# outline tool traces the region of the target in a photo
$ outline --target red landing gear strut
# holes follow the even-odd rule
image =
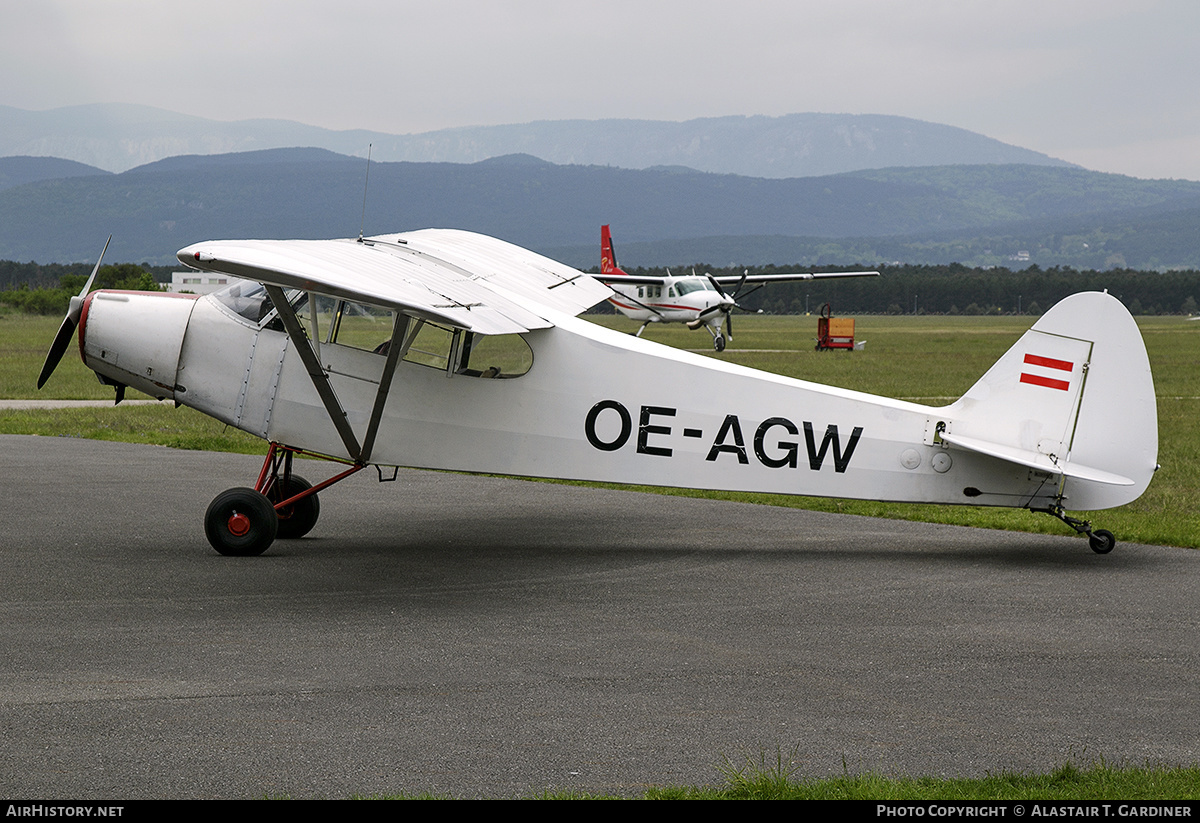
[[[263,553],[276,538],[289,539],[301,537],[309,532],[318,521],[320,510],[318,492],[363,469],[366,465],[314,454],[272,442],[254,488],[239,487],[226,490],[213,500],[205,514],[205,531],[210,544],[221,554],[231,556],[254,556]],[[315,485],[292,472],[293,457],[298,454],[328,460],[350,466],[347,470]]]

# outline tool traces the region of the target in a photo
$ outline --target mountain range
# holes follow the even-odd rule
[[[722,118],[678,124],[602,120],[593,130],[593,142],[658,160],[736,159],[738,151],[715,149],[739,129],[757,128],[738,163],[783,166],[800,162],[839,168],[836,173],[773,176],[701,170],[677,161],[635,169],[608,162],[554,162],[526,151],[469,162],[372,161],[315,146],[167,156],[116,173],[73,157],[0,156],[0,258],[44,263],[92,260],[110,232],[114,237],[109,259],[170,265],[178,248],[205,238],[315,238],[391,232],[432,226],[465,228],[498,236],[584,268],[597,264],[599,225],[612,223],[623,266],[926,263],[958,262],[977,266],[1112,268],[1200,268],[1200,182],[1144,179],[1093,172],[959,130],[888,117],[797,115],[792,118]],[[569,122],[483,129],[506,137],[505,147],[545,145],[543,135],[579,134],[588,130]],[[825,121],[823,136],[842,134],[842,139],[789,144],[785,128],[803,121]],[[131,147],[144,124],[162,124],[159,110],[136,109],[124,127]],[[227,125],[233,143],[265,139],[252,121]],[[5,122],[10,111],[0,107],[0,148],[17,129]],[[707,149],[678,156],[683,133]],[[116,140],[122,129],[94,126],[95,134]],[[199,121],[193,140],[205,139],[212,121]],[[452,142],[448,132],[438,133],[431,152]],[[878,123],[869,140],[854,138],[870,122]],[[624,138],[600,124],[628,126]],[[75,133],[64,125],[61,148]]]
[[[1070,165],[1061,161],[960,128],[896,116],[807,113],[778,117],[730,116],[677,122],[615,119],[544,121],[513,125],[463,127],[417,134],[397,135],[362,130],[334,131],[285,120],[217,121],[144,106],[120,104],[96,104],[37,111],[0,106],[0,156],[50,156],[73,160],[116,173],[172,156],[238,153],[274,148],[315,147],[346,155],[366,157],[368,145],[376,161],[473,163],[507,154],[529,154],[558,165],[608,165],[631,169],[679,165],[706,172],[773,178],[825,175],[870,168],[964,164]]]

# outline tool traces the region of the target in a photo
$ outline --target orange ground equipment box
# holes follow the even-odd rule
[[[854,336],[855,330],[855,322],[853,318],[835,318],[831,316],[831,306],[827,303],[822,308],[818,323],[816,350],[821,351],[832,349],[842,349],[853,350],[855,346]]]

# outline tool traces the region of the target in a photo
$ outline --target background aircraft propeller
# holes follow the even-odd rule
[[[746,282],[748,275],[748,270],[744,270],[743,274],[731,296],[723,287],[718,280],[710,273],[705,274],[715,289],[724,299],[720,304],[710,307],[699,314],[697,320],[697,328],[700,321],[713,312],[720,311],[725,314],[725,329],[729,338],[733,340],[732,327],[732,312],[735,308],[744,311],[748,311],[740,306],[737,301]],[[761,283],[745,294],[750,294],[762,287]]]
[[[66,315],[56,335],[48,353],[37,382],[37,388],[41,389],[57,366],[71,341],[79,321],[84,301],[93,283],[111,239],[110,235],[91,273],[79,294],[71,298]]]

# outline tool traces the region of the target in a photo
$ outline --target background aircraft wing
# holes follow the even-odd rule
[[[879,271],[859,271],[855,272],[810,272],[761,274],[740,276],[736,275],[731,276],[727,275],[713,277],[723,286],[736,286],[743,282],[749,284],[758,283],[789,282],[820,279],[873,276],[879,276]]]
[[[609,285],[620,285],[624,284],[641,285],[664,285],[668,279],[666,276],[644,275],[631,275],[622,273],[610,274],[593,274],[589,276]]]
[[[178,251],[178,259],[188,266],[288,288],[296,288],[401,311],[406,314],[483,334],[518,333],[554,325],[546,316],[556,311],[576,315],[611,296],[611,290],[581,272],[535,253],[497,239],[464,231],[431,229],[355,240],[246,240],[201,242]]]

